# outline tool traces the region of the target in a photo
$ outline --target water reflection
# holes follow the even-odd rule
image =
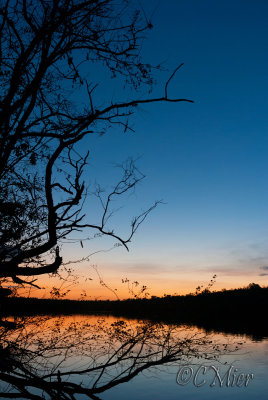
[[[253,373],[255,382],[256,369],[265,376],[267,364],[266,358],[263,365],[257,365],[252,354],[258,350],[267,355],[267,340],[256,344],[251,339],[235,335],[226,335],[218,333],[209,333],[200,328],[118,318],[94,316],[72,316],[52,317],[46,316],[17,319],[15,329],[1,327],[0,396],[5,398],[30,399],[95,399],[132,398],[149,399],[151,395],[155,398],[175,399],[180,395],[190,398],[205,395],[207,399],[212,393],[213,367],[219,370],[219,378],[215,378],[215,386],[220,396],[229,386],[221,387],[220,380],[231,365],[230,377],[235,384],[231,387],[232,395],[246,391],[252,394],[253,381],[245,385],[246,375],[242,385],[236,385],[239,374],[248,374]],[[186,385],[180,385],[178,381],[178,372],[185,365],[192,369],[192,375]],[[140,389],[148,391],[153,377],[157,377],[153,384],[154,388],[158,388],[157,393],[141,396]],[[199,367],[202,367],[195,382],[200,384],[206,377],[206,385],[194,385],[194,377]]]

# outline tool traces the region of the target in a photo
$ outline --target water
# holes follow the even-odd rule
[[[268,396],[268,340],[266,339],[261,342],[248,342],[242,347],[245,354],[241,354],[241,349],[239,355],[229,357],[230,366],[222,365],[218,363],[209,363],[199,362],[199,365],[213,365],[219,368],[221,378],[231,366],[237,367],[238,373],[253,374],[253,379],[249,381],[248,386],[237,387],[236,385],[228,387],[226,377],[221,388],[219,379],[215,379],[215,374],[213,370],[203,375],[201,369],[196,383],[203,383],[205,378],[206,383],[200,387],[194,386],[194,373],[188,384],[182,386],[177,383],[178,377],[177,375],[180,370],[178,366],[163,368],[158,373],[154,374],[147,373],[139,376],[132,381],[121,386],[119,386],[103,394],[101,399],[108,400],[123,399],[127,397],[128,400],[140,399],[138,400],[153,399],[160,400],[164,399],[173,400],[180,398],[187,399],[207,400],[214,399],[228,399],[232,400],[239,399],[252,399],[267,400]],[[199,366],[189,363],[195,373]],[[211,386],[214,382],[216,386]]]
[[[179,398],[200,400],[221,399],[249,399],[268,400],[268,338],[264,337],[258,341],[249,336],[210,332],[196,327],[156,324],[146,321],[130,320],[108,316],[63,316],[42,318],[32,317],[27,319],[23,327],[8,335],[8,343],[16,343],[16,350],[25,369],[40,378],[54,390],[59,382],[65,395],[73,384],[76,399],[83,400],[93,395],[104,400],[126,399],[130,400],[161,399],[174,400]],[[28,392],[51,399],[48,389],[26,384]],[[22,376],[13,371],[12,376]],[[82,387],[83,391],[79,394],[77,389]],[[7,389],[1,384],[2,391]]]

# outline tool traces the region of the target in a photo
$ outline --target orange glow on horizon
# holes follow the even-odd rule
[[[129,282],[123,282],[121,277],[114,275],[110,273],[106,275],[105,282],[100,283],[98,278],[86,281],[81,280],[75,284],[69,283],[62,284],[62,281],[55,277],[51,278],[47,277],[40,277],[37,282],[41,289],[37,289],[32,287],[26,287],[18,290],[18,295],[42,298],[51,298],[51,291],[53,287],[57,288],[61,288],[61,293],[65,294],[61,298],[76,300],[121,300],[129,298],[139,297],[143,297],[146,292],[149,299],[152,296],[162,297],[165,295],[183,295],[191,293],[195,293],[197,287],[202,285],[201,291],[206,288],[211,278],[211,274],[207,274],[207,279],[203,275],[192,277],[192,274],[181,276],[177,276],[172,279],[168,277],[162,279],[158,277],[145,276],[138,282],[129,278]],[[212,291],[217,290],[245,287],[252,282],[257,283],[264,287],[263,279],[256,279],[257,277],[253,275],[251,276],[245,276],[217,277],[211,289]],[[143,285],[147,287],[143,292],[142,290]]]

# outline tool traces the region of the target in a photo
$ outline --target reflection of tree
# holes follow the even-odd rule
[[[189,362],[195,358],[213,360],[235,348],[235,345],[219,344],[212,340],[212,336],[193,329],[158,323],[148,322],[127,323],[121,320],[110,323],[100,319],[96,320],[94,324],[89,324],[87,319],[77,322],[72,321],[66,324],[62,318],[35,317],[27,319],[12,332],[3,328],[1,332],[1,351],[0,375],[1,383],[0,397],[23,399],[75,399],[81,394],[86,398],[97,399],[99,394],[122,383],[130,381],[141,372],[152,368],[173,363]]]

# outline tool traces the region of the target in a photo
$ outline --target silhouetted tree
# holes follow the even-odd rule
[[[166,83],[162,97],[130,100],[113,103],[107,96],[97,104],[93,97],[97,84],[97,76],[91,76],[88,72],[93,63],[101,64],[112,77],[119,77],[121,82],[135,89],[153,83],[150,65],[144,63],[140,58],[140,47],[145,31],[152,28],[151,22],[143,19],[137,10],[132,10],[127,1],[97,0],[2,0],[0,8],[0,203],[0,277],[11,277],[16,284],[24,282],[19,276],[33,276],[57,271],[62,262],[58,245],[62,239],[73,232],[89,228],[101,235],[109,235],[126,248],[136,230],[157,203],[133,219],[128,236],[124,238],[117,234],[115,229],[107,227],[112,200],[134,188],[143,177],[131,159],[123,165],[123,177],[104,199],[100,190],[96,192],[102,204],[103,212],[98,223],[88,222],[81,209],[87,192],[82,176],[89,152],[80,155],[77,146],[86,136],[103,133],[113,124],[123,127],[124,131],[130,130],[128,119],[139,104],[158,102],[171,102],[192,101],[185,99],[171,99],[168,95],[168,86],[178,67]],[[81,107],[81,99],[87,97],[87,104]],[[51,263],[46,260],[50,251]]]

